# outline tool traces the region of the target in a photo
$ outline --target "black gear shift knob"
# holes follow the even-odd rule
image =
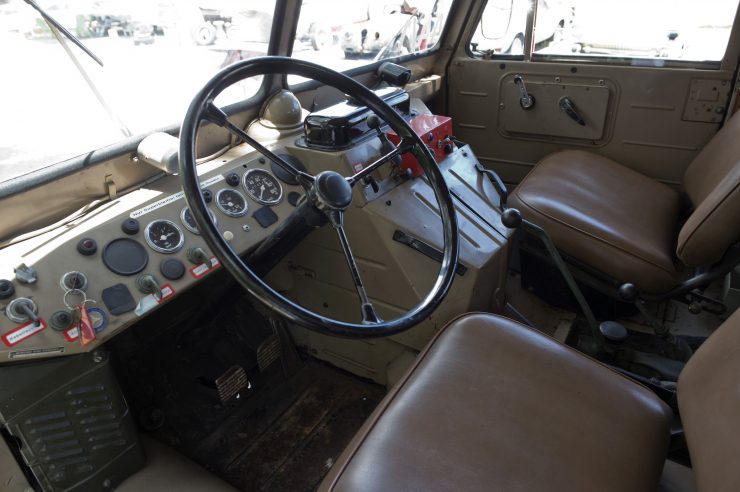
[[[366,123],[369,129],[376,130],[381,126],[381,122],[380,118],[376,115],[374,114],[370,114],[366,119]]]
[[[501,217],[501,221],[504,226],[508,228],[513,229],[518,228],[521,224],[523,219],[521,214],[519,210],[514,208],[507,208],[502,212]]]

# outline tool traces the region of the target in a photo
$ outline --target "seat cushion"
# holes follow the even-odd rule
[[[521,211],[524,218],[540,226],[548,232],[559,250],[622,282],[632,282],[642,291],[655,294],[665,292],[676,285],[678,276],[674,262],[674,254],[677,238],[680,201],[678,193],[669,187],[602,156],[583,151],[566,150],[554,153],[544,158],[525,178],[512,194],[509,204]]]
[[[116,488],[116,492],[200,492],[204,491],[215,492],[236,492],[236,489],[171,448],[149,437],[141,436],[141,441],[144,447],[147,459],[147,463],[145,467],[124,481]]]
[[[487,314],[468,314],[452,322],[430,344],[403,379],[390,391],[338,460],[318,489],[324,491],[462,491],[489,490],[607,491],[656,491],[668,444],[670,411],[654,394],[595,361],[534,330],[504,318]]]

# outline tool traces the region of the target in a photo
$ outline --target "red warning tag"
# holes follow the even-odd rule
[[[78,308],[80,312],[80,321],[78,326],[81,339],[81,344],[83,347],[94,341],[96,337],[96,335],[89,316],[88,312],[83,303]]]
[[[190,272],[193,277],[197,279],[214,270],[220,267],[220,262],[215,256],[211,257],[211,262],[212,266],[209,267],[209,265],[205,263],[202,263],[190,269]]]
[[[38,325],[34,325],[32,321],[19,326],[5,334],[1,337],[4,343],[8,347],[12,347],[44,330],[46,327],[44,320],[40,319]]]

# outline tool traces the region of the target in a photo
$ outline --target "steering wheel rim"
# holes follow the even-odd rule
[[[277,312],[291,322],[324,334],[347,337],[371,337],[388,336],[407,330],[430,316],[443,300],[452,284],[456,271],[459,247],[457,224],[453,201],[443,176],[430,151],[405,120],[372,91],[346,75],[307,61],[284,57],[260,57],[241,61],[222,69],[196,94],[187,111],[181,127],[179,161],[180,175],[185,198],[205,242],[221,263],[247,291],[265,306]],[[374,112],[382,119],[409,145],[413,143],[413,152],[425,173],[436,198],[442,223],[444,245],[443,256],[438,276],[430,292],[415,306],[397,319],[355,323],[333,319],[307,309],[277,292],[249,268],[223,237],[211,220],[206,203],[202,195],[196,169],[196,137],[201,122],[205,120],[230,128],[228,117],[212,104],[216,96],[233,83],[254,76],[269,74],[290,74],[309,78],[333,87],[354,98]],[[318,189],[314,193],[304,184],[308,196],[322,195]],[[316,201],[316,207],[326,205],[321,201]],[[350,185],[349,207],[353,195]]]

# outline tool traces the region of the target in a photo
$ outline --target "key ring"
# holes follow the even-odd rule
[[[78,306],[83,305],[92,300],[88,300],[86,294],[83,290],[79,289],[70,289],[65,292],[63,297],[63,301],[65,305],[68,309],[73,310],[77,308]],[[80,295],[82,298],[82,302],[77,303],[72,305],[68,302],[68,295],[73,294]]]

